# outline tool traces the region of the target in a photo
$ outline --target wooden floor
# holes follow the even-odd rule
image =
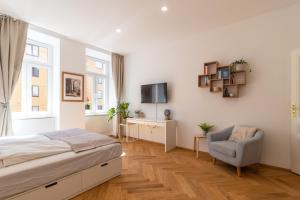
[[[256,200],[260,199],[265,200],[300,200],[300,177],[287,171],[263,166],[255,166],[242,169],[242,177],[237,177],[235,168],[218,161],[214,166],[210,157],[206,154],[200,154],[199,159],[196,159],[192,151],[181,149],[177,149],[165,154],[163,145],[142,141],[138,141],[123,144],[123,149],[126,154],[123,158],[123,166],[122,175],[92,189],[74,198],[73,200],[178,200],[194,200],[198,199],[221,200]]]

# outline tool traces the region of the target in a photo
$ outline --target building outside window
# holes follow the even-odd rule
[[[109,85],[110,59],[110,55],[104,54],[100,52],[88,49],[86,51],[86,82],[85,87],[86,85],[85,92],[85,106],[86,114],[96,114],[105,113],[108,107]]]
[[[53,51],[53,47],[45,41],[41,42],[30,39],[27,39],[25,53],[22,66],[22,70],[20,74],[19,79],[14,90],[11,101],[11,108],[14,115],[30,116],[31,113],[40,114],[49,114],[52,112],[51,108],[50,99],[52,95],[51,84],[52,86]]]

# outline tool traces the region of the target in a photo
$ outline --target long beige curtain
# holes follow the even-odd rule
[[[115,90],[116,102],[118,106],[123,96],[123,92],[124,76],[124,56],[117,54],[113,53],[112,56],[112,74]],[[120,132],[119,128],[120,120],[120,116],[118,116],[115,119],[114,123],[113,121],[113,129],[119,136]]]
[[[12,94],[14,88],[19,76],[21,70],[22,62],[24,54],[27,35],[28,24],[25,22],[20,20],[16,20],[8,16],[2,15],[0,17],[0,136],[5,136],[12,135],[11,113],[10,106],[10,101]]]

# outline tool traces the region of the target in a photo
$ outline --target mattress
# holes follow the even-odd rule
[[[101,163],[120,157],[122,153],[122,149],[121,144],[117,143],[112,144],[85,151],[78,153],[72,152],[68,152],[56,155],[46,157],[6,167],[0,169],[0,199],[4,199],[26,191],[54,181],[62,178],[69,175],[83,170],[94,166]]]

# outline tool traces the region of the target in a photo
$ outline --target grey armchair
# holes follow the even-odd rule
[[[260,161],[261,157],[263,137],[264,133],[258,129],[253,137],[246,140],[241,141],[237,142],[230,141],[228,140],[231,134],[234,127],[233,126],[219,132],[213,133],[209,133],[207,137],[208,141],[208,145],[209,153],[213,158],[214,164],[217,159],[237,167],[237,173],[239,177],[241,174],[241,167],[261,162]]]

